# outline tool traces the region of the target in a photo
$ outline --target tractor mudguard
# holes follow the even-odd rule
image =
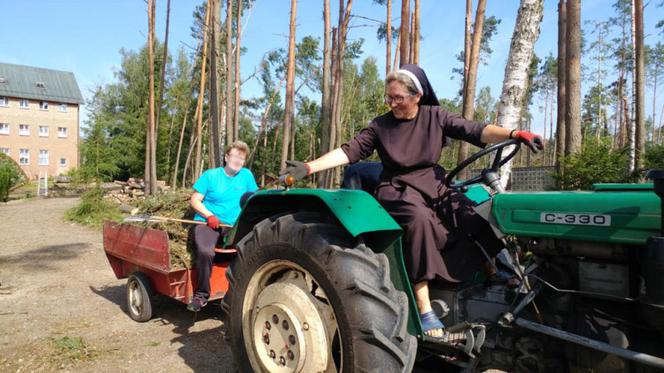
[[[306,211],[319,212],[333,223],[339,224],[354,238],[360,236],[373,252],[386,254],[390,264],[390,277],[396,289],[404,291],[409,298],[409,315],[408,330],[411,335],[422,335],[420,320],[415,300],[405,267],[401,244],[402,229],[379,203],[369,194],[364,191],[343,189],[335,190],[311,189],[274,189],[258,191],[248,199],[235,226],[225,238],[225,246],[234,246],[251,231],[256,224],[267,218],[280,216],[287,213]]]

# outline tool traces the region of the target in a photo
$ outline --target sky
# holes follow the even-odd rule
[[[89,99],[94,87],[114,82],[121,60],[120,50],[138,50],[146,43],[147,27],[146,0],[26,0],[20,1],[0,0],[0,62],[19,64],[74,72],[84,98]],[[460,66],[455,56],[463,47],[465,0],[421,0],[421,40],[420,64],[426,72],[439,98],[452,98],[459,89],[459,81],[450,79],[453,69]],[[241,58],[243,80],[254,72],[265,53],[276,48],[286,48],[288,40],[290,0],[255,0],[254,7],[244,16],[242,44],[248,51]],[[479,65],[477,90],[488,85],[496,100],[500,93],[519,2],[515,0],[488,0],[486,14],[502,20],[491,44],[493,52],[486,65]],[[191,37],[192,11],[202,1],[186,0],[172,0],[169,46],[172,52],[181,47],[190,52],[197,42]],[[376,57],[380,73],[385,71],[385,44],[377,42],[375,23],[359,18],[352,18],[348,38],[352,40],[364,38],[363,54],[357,63],[370,56]],[[323,38],[322,0],[298,0],[296,39],[309,35]],[[557,0],[546,0],[540,36],[534,50],[540,58],[557,54]],[[594,20],[605,20],[614,15],[611,5],[615,0],[582,0],[582,28],[591,27],[586,22]],[[664,7],[656,8],[657,2],[650,0],[644,14],[646,45],[664,40],[664,36],[656,32],[655,25],[657,21],[664,18]],[[352,9],[354,15],[383,20],[386,15],[384,6],[375,5],[372,0],[355,0]],[[156,36],[163,40],[166,6],[166,0],[157,0]],[[261,91],[257,80],[250,80],[242,86],[242,98],[259,96]],[[534,131],[542,133],[543,116],[538,107],[542,105],[536,101],[532,107]],[[398,27],[400,14],[400,1],[393,0],[392,16],[394,25]],[[652,115],[652,88],[646,88],[646,115]],[[338,13],[338,1],[331,1],[334,25]],[[664,99],[663,95],[657,101],[658,114]],[[87,115],[84,107],[82,117],[83,123]],[[590,87],[583,85],[582,91]]]

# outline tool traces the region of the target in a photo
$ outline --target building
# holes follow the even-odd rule
[[[36,178],[39,174],[58,175],[79,166],[78,148],[80,135],[79,127],[80,107],[83,103],[83,98],[73,73],[42,68],[10,64],[0,63],[0,151],[10,156],[20,165],[29,177]]]

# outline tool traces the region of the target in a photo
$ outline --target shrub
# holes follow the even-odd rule
[[[645,152],[644,165],[646,169],[657,169],[664,170],[664,143],[659,145],[652,145],[648,147]]]
[[[9,157],[4,154],[0,153],[0,201],[5,202],[8,200],[9,193],[10,189],[21,182],[23,182],[25,178],[23,174],[16,164]]]
[[[100,188],[93,188],[82,195],[80,203],[66,212],[65,219],[81,224],[91,226],[97,228],[101,226],[105,220],[119,221],[122,215],[116,206],[103,198],[103,190]]]
[[[623,149],[613,149],[609,138],[603,138],[599,140],[592,138],[585,142],[582,148],[581,152],[562,159],[560,163],[562,172],[554,174],[554,178],[558,181],[560,189],[567,190],[587,190],[591,188],[593,183],[615,183],[632,181],[629,176],[626,167],[628,160],[627,152]]]

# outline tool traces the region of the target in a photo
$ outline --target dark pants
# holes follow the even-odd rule
[[[215,254],[214,250],[216,245],[219,240],[225,233],[223,229],[214,230],[206,225],[197,225],[193,227],[193,234],[196,248],[195,265],[195,269],[197,276],[197,287],[194,296],[206,300],[210,297],[210,277]]]

